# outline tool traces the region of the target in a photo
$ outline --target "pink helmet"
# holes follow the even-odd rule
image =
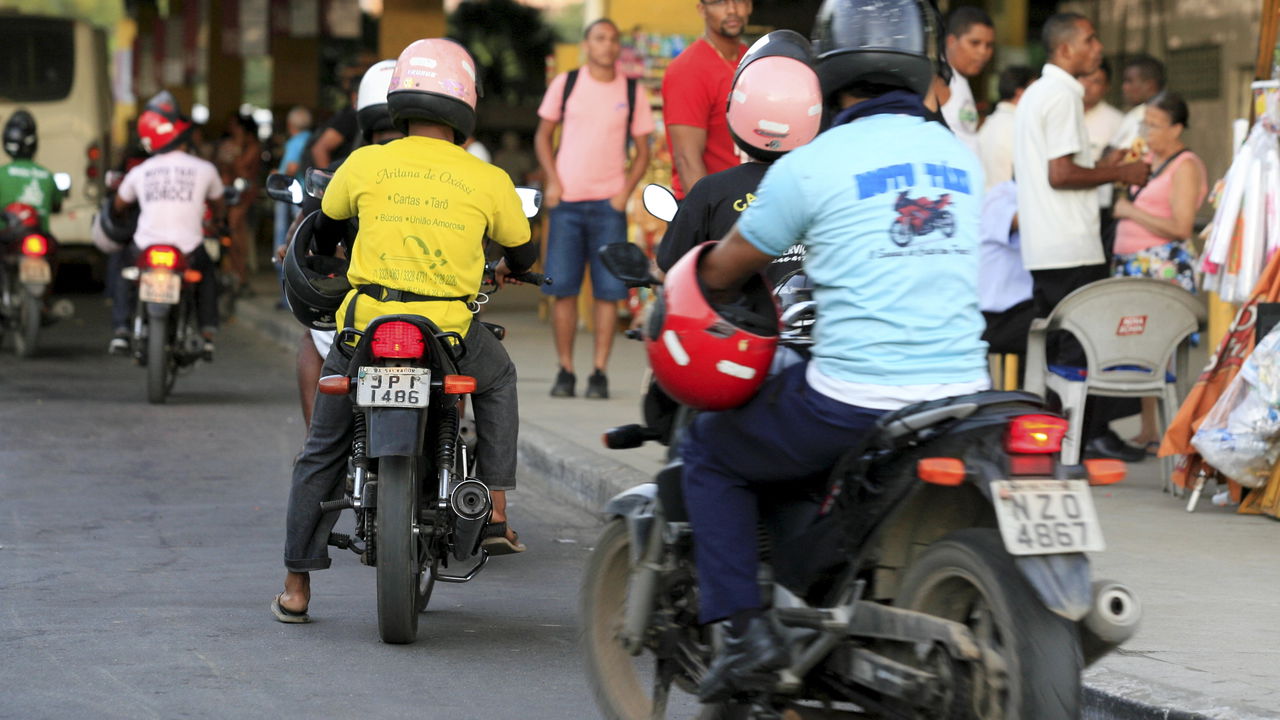
[[[446,125],[454,129],[456,143],[461,144],[473,133],[476,121],[475,109],[479,90],[476,65],[467,51],[455,41],[439,38],[429,38],[416,41],[405,48],[397,60],[388,89],[387,102],[393,124],[405,133],[410,119]]]
[[[770,163],[784,154],[811,141],[819,132],[822,119],[823,100],[819,81],[813,66],[809,42],[795,31],[781,30],[765,35],[753,45],[738,67],[728,101],[727,116],[730,132],[739,147],[754,158]]]

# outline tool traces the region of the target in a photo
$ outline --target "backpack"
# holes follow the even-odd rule
[[[630,147],[633,141],[631,130],[634,117],[636,102],[636,90],[638,82],[637,78],[627,78],[627,86],[626,90],[628,103],[628,112],[624,135],[624,154],[628,153]],[[563,123],[568,99],[577,81],[580,69],[568,71],[561,100],[560,115],[561,123]]]

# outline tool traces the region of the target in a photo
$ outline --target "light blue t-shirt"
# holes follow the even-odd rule
[[[832,129],[776,162],[765,176],[754,203],[739,217],[738,230],[751,244],[769,255],[779,256],[797,242],[806,246],[805,272],[813,282],[819,310],[813,352],[817,369],[825,376],[845,382],[895,386],[975,382],[987,377],[986,344],[980,339],[985,325],[978,307],[978,251],[983,173],[978,159],[943,126],[911,115],[872,115]]]
[[[291,136],[285,143],[277,172],[284,173],[289,163],[298,163],[299,167],[297,176],[301,179],[302,175],[305,171],[307,164],[303,162],[302,157],[303,152],[311,136],[311,132],[307,129]]]

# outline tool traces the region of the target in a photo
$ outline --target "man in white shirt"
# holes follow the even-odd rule
[[[1130,57],[1124,64],[1122,74],[1122,94],[1126,104],[1131,108],[1125,115],[1120,127],[1112,137],[1109,144],[1112,149],[1127,151],[1131,149],[1134,142],[1140,135],[1140,128],[1145,116],[1145,104],[1165,89],[1165,68],[1162,62],[1147,54],[1140,54]]]
[[[1018,65],[1008,67],[1001,73],[998,83],[999,101],[994,112],[987,118],[978,133],[979,155],[986,177],[986,190],[1011,180],[1013,175],[1013,144],[1015,108],[1025,90],[1036,78],[1034,70],[1026,66]]]
[[[1044,41],[1050,57],[1038,80],[1027,89],[1016,109],[1014,159],[1023,261],[1033,278],[1033,298],[1037,317],[1046,317],[1069,292],[1108,275],[1100,235],[1097,187],[1105,183],[1146,184],[1151,168],[1143,162],[1095,167],[1084,121],[1084,88],[1077,79],[1099,68],[1102,58],[1102,45],[1090,20],[1076,13],[1058,13],[1045,22]],[[1089,456],[1116,457],[1135,462],[1145,457],[1143,449],[1130,447],[1108,429],[1109,421],[1126,413],[1123,404],[1092,398],[1086,411],[1084,437],[1086,452]],[[1073,338],[1050,338],[1048,350],[1050,364],[1084,366],[1083,351]]]
[[[978,139],[979,115],[968,79],[979,76],[993,56],[995,39],[994,23],[989,15],[982,9],[970,6],[961,6],[950,14],[947,21],[946,58],[951,67],[950,96],[941,109],[944,119],[955,135],[978,156],[980,152]]]
[[[1079,79],[1084,88],[1084,119],[1090,143],[1090,150],[1096,163],[1102,160],[1106,149],[1112,138],[1117,136],[1125,114],[1104,100],[1109,91],[1111,76],[1110,63],[1105,58],[1097,70]]]

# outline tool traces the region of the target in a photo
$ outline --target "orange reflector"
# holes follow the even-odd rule
[[[1124,480],[1127,474],[1127,466],[1123,461],[1111,459],[1089,459],[1084,461],[1091,485],[1108,485],[1118,483]]]
[[[183,273],[184,281],[191,284],[195,284],[201,282],[203,276],[201,271],[189,269]]]
[[[945,486],[958,486],[963,483],[966,473],[964,462],[956,458],[923,458],[917,462],[917,474],[920,480],[933,484]]]
[[[350,378],[344,375],[329,375],[321,378],[318,383],[318,389],[320,393],[331,395],[345,395],[350,393]]]
[[[443,389],[446,394],[467,394],[475,392],[476,388],[476,381],[473,377],[461,375],[445,375],[443,379]]]

